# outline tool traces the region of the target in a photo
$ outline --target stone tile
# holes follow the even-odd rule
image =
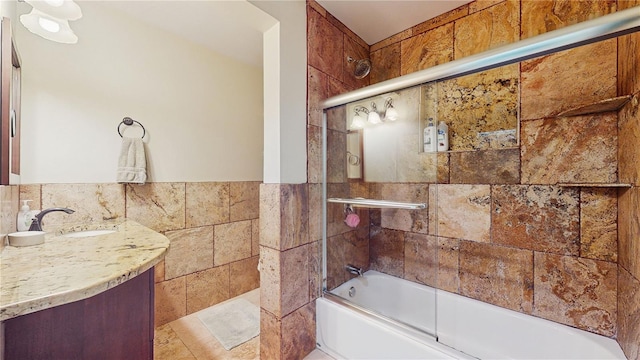
[[[229,222],[230,215],[229,212],[229,182],[201,182],[199,183],[186,183],[186,227],[194,227],[218,224]]]
[[[629,183],[636,185],[640,185],[640,166],[637,165],[640,163],[640,147],[636,146],[640,143],[640,110],[637,94],[632,99],[619,113],[618,124],[618,164],[619,178],[620,182]]]
[[[504,0],[476,0],[469,4],[469,13],[474,13],[489,7],[500,3],[506,1]]]
[[[460,241],[456,239],[442,238],[437,238],[438,244],[438,267],[437,288],[454,293],[459,293],[459,286],[460,282],[459,271],[459,245]]]
[[[333,25],[324,17],[312,9],[308,8],[307,19],[307,30],[308,28],[307,40],[308,64],[314,67],[338,80],[342,81],[342,68],[344,48],[343,41],[343,34],[337,27]]]
[[[598,188],[582,188],[580,195],[580,257],[608,261],[617,263],[617,240],[618,236],[617,229],[618,212],[617,203],[618,194],[616,189]]]
[[[187,314],[191,314],[198,311],[214,305],[226,300],[235,295],[230,295],[230,269],[228,265],[215,267],[206,270],[187,275],[186,280],[187,308]]]
[[[402,231],[383,229],[371,237],[370,242],[370,269],[382,272],[393,276],[404,277],[405,233]]]
[[[263,308],[260,314],[260,359],[269,359],[278,360],[282,359],[282,354],[281,350],[283,341],[282,336],[281,321],[275,316]]]
[[[282,318],[282,353],[284,359],[302,359],[316,348],[316,338],[315,303],[312,302],[302,307],[290,314]]]
[[[332,289],[354,277],[345,270],[345,265],[352,265],[367,271],[370,265],[370,242],[368,234],[368,227],[364,227],[356,231],[352,231],[327,238],[327,288]]]
[[[454,152],[450,154],[451,164],[451,183],[470,184],[518,184],[520,181],[520,150],[517,148],[514,149],[494,150],[482,150],[459,152]]]
[[[346,134],[347,133],[333,130],[327,130],[327,182],[332,183],[342,183],[347,181],[346,166],[347,162],[346,155]]]
[[[534,291],[533,255],[532,251],[475,242],[460,241],[459,269],[460,273],[460,294],[465,296],[527,314],[532,312]]]
[[[308,182],[312,184],[322,183],[322,128],[317,126],[307,126],[307,174]]]
[[[347,132],[347,121],[344,120],[348,118],[347,117],[346,110],[348,106],[344,105],[343,106],[339,106],[327,109],[327,128],[330,129],[345,133]]]
[[[617,38],[618,44],[618,95],[622,95],[637,94],[640,89],[640,51],[637,50],[640,46],[640,33],[637,32],[632,34],[621,36]],[[640,1],[635,0],[633,1],[619,1],[618,6],[619,10],[633,6],[640,6]]]
[[[276,249],[280,249],[280,223],[281,219],[280,202],[280,184],[263,184],[260,185],[260,202],[259,231],[260,239],[259,244],[262,246],[267,246]]]
[[[520,4],[520,0],[508,0],[504,2],[470,14],[470,15],[455,21],[455,59],[459,59],[507,44],[512,43],[519,40]]]
[[[230,182],[230,197],[229,201],[230,207],[230,222],[245,220],[249,220],[259,218],[259,190],[260,182],[242,181],[244,182]]]
[[[348,85],[342,82],[331,77],[329,77],[328,86],[328,97],[331,97],[349,92],[355,90],[357,89]]]
[[[372,52],[371,55],[372,68],[369,76],[371,85],[372,84],[395,78],[401,75],[401,63],[400,59],[401,49],[400,41]]]
[[[428,235],[411,233],[405,233],[404,260],[404,279],[433,287],[437,287],[438,253],[437,237]]]
[[[168,323],[155,329],[154,342],[154,349],[153,354],[155,360],[169,360],[173,359],[190,360],[197,360]]]
[[[616,40],[612,39],[584,46],[521,62],[521,120],[539,119],[554,116],[566,110],[593,103],[616,96],[616,77],[617,73]]]
[[[521,21],[522,31],[522,39],[527,38],[555,30],[584,21],[599,17],[603,15],[616,11],[616,0],[580,1],[557,1],[549,0],[541,1],[537,1],[522,1],[522,17]]]
[[[316,241],[309,244],[310,248],[309,249],[309,291],[310,301],[312,302],[316,299],[321,296],[322,292],[322,241]]]
[[[252,232],[251,227],[251,220],[246,220],[237,222],[225,224],[215,225],[214,230],[214,248],[213,255],[214,265],[218,266],[229,263],[234,261],[241,260],[251,257]]]
[[[281,291],[282,285],[280,277],[281,277],[281,270],[280,251],[267,247],[261,245],[260,256],[260,264],[261,268],[260,273],[260,289],[261,307],[268,312],[277,316],[280,316],[281,312]]]
[[[150,183],[143,185],[126,185],[126,217],[152,229],[158,232],[181,229],[185,228],[185,183]]]
[[[322,237],[322,184],[309,184],[309,240],[312,241],[320,240]]]
[[[307,184],[282,184],[280,193],[281,201],[280,211],[281,217],[280,238],[280,249],[283,250],[289,249],[309,242],[309,197]]]
[[[328,76],[312,66],[307,66],[307,93],[308,119],[308,125],[320,127],[322,126],[322,115],[321,102],[328,97]]]
[[[170,241],[170,247],[165,258],[165,278],[170,279],[185,275],[213,267],[214,263],[214,229],[211,225],[206,227],[193,228],[182,230],[170,231],[165,234]]]
[[[618,206],[618,263],[632,274],[635,278],[640,278],[640,242],[636,240],[640,238],[640,188],[634,186],[633,188],[620,191]]]
[[[307,6],[312,8],[317,12],[323,17],[326,17],[327,15],[326,9],[319,4],[314,0],[310,0],[308,1],[307,2]],[[307,13],[309,13],[309,9],[307,9]]]
[[[4,249],[7,244],[8,239],[7,236],[8,234],[16,231],[16,217],[19,210],[18,205],[19,190],[18,186],[8,185],[0,185],[0,252]]]
[[[521,183],[526,184],[587,183],[613,183],[617,181],[617,116],[613,113],[608,113],[566,118],[526,121],[521,123]]]
[[[429,153],[417,151],[417,145],[420,141],[420,136],[417,132],[413,134],[408,134],[399,138],[397,142],[397,155],[395,160],[396,172],[396,176],[395,181],[401,182],[437,183],[441,178],[443,170],[445,167],[440,161],[447,158],[447,153]]]
[[[259,242],[260,238],[259,225],[259,219],[253,219],[251,222],[251,255],[254,256],[259,255],[260,248],[258,247],[260,246]]]
[[[453,24],[450,23],[407,39],[401,42],[401,75],[405,75],[420,70],[435,66],[453,60],[453,49],[454,37]]]
[[[492,187],[492,242],[521,248],[567,255],[578,256],[580,248],[579,239],[579,193],[577,189],[548,186],[501,185]]]
[[[29,204],[30,208],[34,210],[42,209],[41,202],[41,185],[37,184],[21,184],[19,187],[19,196],[20,200],[33,200]],[[19,206],[22,206],[22,203],[20,201]]]
[[[628,359],[636,359],[640,358],[640,281],[634,277],[621,267],[618,267],[618,290],[617,305],[618,309],[617,320],[617,340]]]
[[[429,221],[428,216],[428,208],[421,210],[385,209],[381,209],[381,226],[390,229],[408,231],[427,234]],[[380,185],[378,189],[379,193],[379,198],[391,201],[412,202],[429,203],[429,185],[425,184],[410,184],[389,183]]]
[[[432,102],[437,110],[436,119],[444,119],[449,128],[449,143],[451,151],[509,147],[516,146],[515,139],[505,138],[500,141],[487,142],[482,134],[493,134],[506,130],[515,130],[518,126],[518,113],[519,69],[518,64],[514,64],[482,72],[424,86],[426,94],[432,94],[436,99],[428,99],[427,102]],[[437,90],[430,90],[429,87],[435,87]]]
[[[64,207],[76,210],[72,215],[61,212],[50,213],[44,218],[43,227],[46,231],[54,231],[65,225],[90,223],[125,219],[125,195],[123,185],[117,184],[43,184],[42,189],[42,208]]]
[[[361,79],[357,79],[354,74],[358,60],[365,59],[369,59],[369,47],[360,44],[348,36],[344,34],[344,54],[342,59],[345,59],[343,66],[343,82],[352,87],[359,88],[369,85],[370,76],[368,75]],[[355,60],[351,62],[345,61],[350,57]]]
[[[469,14],[469,10],[471,5],[475,4],[475,1],[471,4],[467,5],[463,5],[457,8],[437,16],[412,27],[413,31],[413,35],[417,35],[427,31],[453,22],[456,20],[466,16]]]
[[[377,51],[383,48],[393,44],[398,43],[413,36],[413,28],[409,28],[402,31],[378,42],[370,46],[370,52],[372,53]]]
[[[609,337],[614,336],[616,332],[616,302],[617,280],[617,268],[616,263],[535,252],[534,306],[533,315],[541,317]]]
[[[436,185],[437,199],[437,224],[436,233],[440,236],[484,242],[490,242],[491,208],[491,194],[489,185]]]
[[[332,236],[353,230],[344,223],[345,215],[345,208],[343,204],[327,203],[327,235]],[[337,184],[327,184],[327,197],[330,198],[336,197],[337,198],[351,198],[349,183],[339,183]],[[364,225],[363,214],[364,216],[366,210],[362,209],[356,209],[357,214],[360,216],[362,225]],[[321,197],[317,199],[321,201]]]
[[[168,323],[186,315],[186,277],[181,277],[155,284],[155,318],[154,325],[157,327]]]
[[[164,281],[165,279],[165,261],[163,258],[161,261],[157,263],[154,267],[154,283],[158,283]]]
[[[309,252],[316,249],[311,245],[309,244],[284,251],[280,255],[281,266],[280,270],[281,290],[281,316],[283,317],[309,302]]]
[[[230,275],[229,296],[234,297],[255,289],[259,287],[260,275],[257,269],[259,259],[258,255],[253,257],[235,262],[230,264]]]

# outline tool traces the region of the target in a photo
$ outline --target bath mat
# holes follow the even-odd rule
[[[212,307],[201,311],[196,315],[200,320],[223,346],[226,350],[230,350],[235,347],[259,335],[260,325],[260,311],[257,306],[243,299],[236,299]]]

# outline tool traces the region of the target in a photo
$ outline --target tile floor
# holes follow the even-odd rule
[[[194,313],[159,327],[155,329],[154,350],[154,360],[196,360],[259,359],[260,336],[259,336],[231,350],[227,351],[200,321],[195,313]],[[238,296],[258,306],[260,305],[260,290],[256,289]],[[304,359],[307,360],[334,360],[319,350],[315,350]]]

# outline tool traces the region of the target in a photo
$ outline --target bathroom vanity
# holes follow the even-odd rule
[[[47,234],[44,244],[22,248],[7,246],[0,255],[0,359],[153,359],[154,307],[154,266],[163,258],[170,244],[166,237],[132,221],[124,221],[117,224],[101,226],[99,230],[116,230],[112,232],[83,232],[88,228],[76,227],[64,233]]]

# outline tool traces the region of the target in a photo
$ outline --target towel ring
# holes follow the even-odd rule
[[[124,117],[122,121],[119,124],[117,128],[118,133],[122,138],[123,136],[120,130],[120,126],[123,125],[130,126],[136,123],[143,129],[143,134],[141,138],[144,138],[146,134],[146,130],[143,125],[139,122],[129,117]]]

